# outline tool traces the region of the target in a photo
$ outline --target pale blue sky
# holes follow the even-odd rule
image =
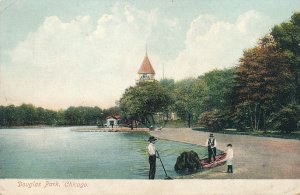
[[[215,68],[230,67],[236,65],[242,54],[243,49],[253,46],[258,38],[269,32],[274,25],[289,19],[293,12],[300,11],[300,0],[250,0],[246,1],[238,0],[153,0],[149,1],[137,0],[126,1],[76,0],[0,0],[0,104],[4,105],[11,104],[32,103],[36,105],[54,109],[65,108],[71,105],[81,105],[107,107],[114,105],[128,86],[134,85],[137,71],[145,53],[145,47],[147,43],[149,57],[157,73],[156,78],[160,79],[162,75],[162,64],[165,65],[166,75],[170,78],[179,79],[197,76]]]

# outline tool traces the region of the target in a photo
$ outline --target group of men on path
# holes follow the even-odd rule
[[[153,179],[155,178],[156,166],[156,158],[159,158],[159,156],[156,150],[155,143],[156,139],[157,140],[154,136],[150,136],[148,140],[150,142],[147,148],[149,157],[148,160],[150,166],[149,175],[149,179]],[[206,146],[207,146],[208,152],[208,159],[209,163],[215,163],[216,159],[216,155],[217,151],[216,149],[217,145],[217,142],[212,133],[211,133],[209,137],[206,141],[205,147]],[[232,144],[228,144],[227,146],[226,157],[222,160],[218,162],[222,162],[226,161],[227,163],[227,173],[233,173],[232,161],[233,157],[233,153]],[[212,159],[213,157],[213,162],[211,161]]]

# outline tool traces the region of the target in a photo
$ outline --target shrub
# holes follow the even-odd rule
[[[201,114],[199,123],[207,128],[208,130],[213,131],[220,131],[224,129],[224,119],[221,114],[219,110],[216,109],[216,110],[205,112]]]
[[[297,125],[300,119],[300,106],[296,104],[292,103],[294,104],[290,104],[284,107],[276,114],[274,114],[274,116],[272,120],[273,128],[282,132],[287,133],[291,133],[291,132],[296,130],[297,129]]]
[[[189,151],[191,152],[184,152],[179,156],[178,157],[176,163],[174,167],[175,171],[182,172],[187,172],[189,173],[196,172],[200,167],[201,169],[199,161],[201,161],[200,160],[197,153],[193,151]]]
[[[233,117],[232,118],[233,122],[233,126],[239,131],[246,131],[250,129],[251,129],[251,125],[249,119],[249,115],[245,106],[238,106],[234,113]]]

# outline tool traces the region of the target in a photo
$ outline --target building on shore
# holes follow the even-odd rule
[[[106,123],[103,125],[106,127],[113,127],[111,128],[115,127],[118,127],[120,124],[122,117],[119,115],[112,115],[114,116],[110,116],[106,117]]]

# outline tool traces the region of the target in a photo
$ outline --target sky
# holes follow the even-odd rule
[[[289,19],[292,14],[300,11],[300,0],[294,0],[160,0],[131,0],[125,1],[115,0],[0,0],[0,105],[29,103],[46,108],[58,110],[73,106],[98,106],[102,108],[107,108],[115,105],[127,87],[135,85],[135,81],[139,67],[145,55],[146,45],[148,56],[156,72],[155,79],[160,80],[163,74],[163,65],[165,72],[165,77],[177,80],[190,77],[196,77],[214,69],[221,69],[236,66],[245,49],[254,46],[261,37],[270,32],[273,26]]]

